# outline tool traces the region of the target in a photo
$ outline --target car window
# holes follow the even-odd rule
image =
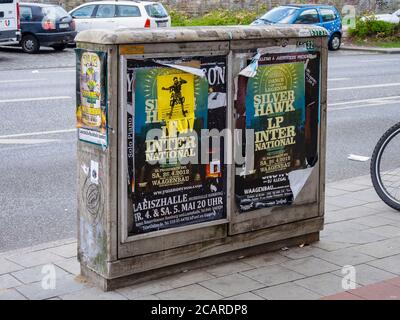
[[[319,15],[318,14],[317,10],[313,9],[311,9],[303,11],[295,21],[294,23],[297,24],[311,24],[320,23]]]
[[[68,14],[62,7],[58,6],[47,6],[49,7],[44,7],[42,8],[42,12],[45,17],[58,18],[60,18],[68,16]]]
[[[322,9],[320,10],[323,22],[327,22],[336,20],[336,13],[331,9]]]
[[[114,5],[109,4],[106,4],[102,5],[98,5],[97,13],[96,14],[96,18],[111,18],[115,17],[116,6]]]
[[[140,9],[137,6],[119,5],[116,7],[118,8],[117,12],[118,10],[117,16],[120,17],[140,17],[141,15]]]
[[[146,5],[145,8],[148,15],[153,18],[164,18],[168,17],[168,14],[164,7],[161,4],[157,3],[153,3],[155,4]]]
[[[31,7],[20,6],[20,19],[22,22],[26,22],[31,21],[33,20],[33,16]]]
[[[95,5],[89,5],[82,7],[78,9],[71,13],[74,18],[89,18],[92,16]]]
[[[269,11],[259,19],[269,23],[288,23],[292,20],[294,15],[298,12],[299,8],[283,7],[278,7]]]

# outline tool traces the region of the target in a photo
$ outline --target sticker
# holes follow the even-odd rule
[[[91,162],[90,173],[90,178],[92,183],[97,185],[99,182],[99,163],[95,161],[92,160]]]
[[[202,69],[189,66],[182,65],[178,64],[166,63],[159,60],[154,60],[155,63],[158,64],[168,67],[172,68],[201,77],[201,78],[205,78],[206,75]]]
[[[129,46],[125,45],[120,47],[120,54],[123,55],[131,55],[140,54],[144,54],[145,50],[144,51],[144,46]]]
[[[80,49],[76,49],[77,59],[76,100],[77,98],[76,115],[79,140],[102,146],[104,151],[108,144],[107,120],[107,69],[106,65],[107,57],[106,53],[100,52],[91,52]]]
[[[85,175],[88,176],[89,172],[89,168],[85,165],[87,164],[83,164],[81,167]]]

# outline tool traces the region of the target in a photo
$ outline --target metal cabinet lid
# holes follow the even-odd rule
[[[98,30],[88,30],[80,32],[76,38],[76,42],[81,42],[107,45],[145,43],[161,43],[184,42],[224,41],[237,40],[252,40],[273,38],[291,38],[322,37],[327,36],[327,31],[322,27],[307,25],[272,25],[270,26],[224,26],[202,27],[184,27],[174,28],[140,29],[130,28],[114,30],[96,29]]]

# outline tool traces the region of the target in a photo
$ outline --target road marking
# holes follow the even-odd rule
[[[347,90],[361,89],[374,88],[387,87],[391,87],[400,86],[400,83],[389,83],[385,84],[368,85],[360,86],[346,87],[336,88],[332,88],[328,89],[328,91],[332,91]]]
[[[48,79],[19,79],[17,80],[0,80],[0,84],[3,83],[7,83],[5,84],[12,83],[24,82],[39,81],[45,81]]]
[[[30,144],[28,145],[37,144],[42,144],[47,143],[56,142],[59,140],[51,139],[0,139],[0,145],[4,144],[8,145],[13,144]]]
[[[360,60],[359,62],[365,63],[378,62],[399,62],[399,60],[397,59],[368,59],[364,60]]]
[[[348,160],[359,162],[366,162],[371,158],[369,157],[359,155],[349,154],[348,156]]]
[[[328,81],[339,81],[352,80],[350,78],[329,78]]]
[[[32,72],[33,74],[37,74],[41,73],[39,74],[58,73],[74,72],[77,70],[75,69],[63,69],[59,70],[33,70]]]
[[[26,133],[14,134],[10,135],[6,135],[0,136],[0,139],[16,138],[21,137],[33,136],[46,135],[56,134],[67,133],[75,132],[78,129],[66,129],[64,130],[46,131],[36,132]]]
[[[371,103],[380,102],[388,102],[388,100],[396,100],[392,102],[396,102],[397,99],[400,99],[400,96],[388,96],[390,97],[374,98],[358,100],[345,101],[345,102],[330,103],[329,106],[336,106],[352,104],[360,103],[364,103],[373,102]]]
[[[72,97],[70,96],[56,96],[52,97],[40,97],[28,98],[14,99],[10,99],[0,100],[0,103],[4,103],[19,102],[24,102],[37,101],[56,100],[63,100],[72,99]]]

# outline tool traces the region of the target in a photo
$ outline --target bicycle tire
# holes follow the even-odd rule
[[[379,196],[387,205],[396,210],[400,211],[400,200],[393,197],[387,189],[386,189],[382,180],[380,169],[381,160],[386,148],[391,141],[400,133],[400,123],[397,123],[384,133],[384,134],[380,139],[375,147],[371,160],[370,169],[371,177],[374,188]]]

